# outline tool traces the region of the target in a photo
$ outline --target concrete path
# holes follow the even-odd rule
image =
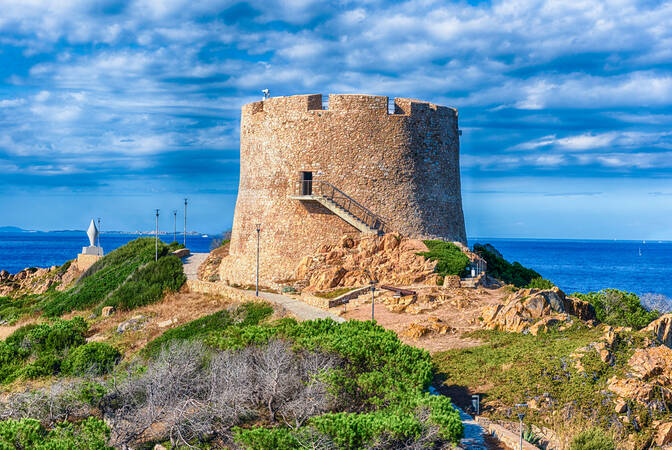
[[[458,407],[456,404],[451,405],[458,411],[464,427],[464,436],[460,442],[460,448],[470,450],[486,450],[489,448],[486,443],[485,438],[485,434],[486,432],[480,424],[471,416]],[[431,395],[442,395],[433,386],[429,386],[429,391]]]
[[[311,320],[321,318],[330,318],[338,322],[345,322],[345,319],[335,314],[307,304],[296,299],[284,295],[264,292],[260,292],[259,295],[263,298],[284,307],[299,319],[306,320]]]
[[[209,253],[193,253],[188,256],[182,259],[184,267],[184,272],[188,280],[198,280],[198,269],[201,264],[208,258]]]

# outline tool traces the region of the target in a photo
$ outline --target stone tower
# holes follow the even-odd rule
[[[255,281],[257,236],[256,224],[260,224],[261,284],[276,287],[291,278],[301,258],[315,252],[322,245],[338,241],[344,234],[397,232],[404,236],[467,242],[461,200],[457,110],[417,100],[395,97],[392,112],[387,97],[364,95],[329,95],[328,107],[323,107],[322,94],[271,98],[248,104],[242,108],[240,146],[240,182],[234,217],[229,256],[225,258],[220,269],[221,279],[233,284],[251,284]]]

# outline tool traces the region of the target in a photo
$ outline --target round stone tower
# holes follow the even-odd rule
[[[229,256],[224,259],[220,271],[221,279],[233,284],[253,284],[256,275],[257,223],[260,227],[260,279],[262,285],[277,286],[291,279],[300,260],[326,244],[336,243],[344,234],[397,232],[402,235],[417,238],[467,242],[461,200],[457,110],[413,99],[395,98],[392,111],[387,97],[363,95],[329,95],[328,107],[323,107],[322,94],[271,98],[246,105],[242,108],[240,146],[240,182],[234,217]]]

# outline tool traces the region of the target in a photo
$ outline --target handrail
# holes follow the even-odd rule
[[[327,181],[319,180],[299,180],[297,183],[297,193],[299,196],[304,195],[318,195],[331,201],[351,214],[371,228],[376,229],[382,232],[387,232],[387,224],[377,215],[346,194],[338,188]]]

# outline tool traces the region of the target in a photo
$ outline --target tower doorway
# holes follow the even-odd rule
[[[301,195],[312,195],[312,189],[313,173],[309,171],[301,171]]]

